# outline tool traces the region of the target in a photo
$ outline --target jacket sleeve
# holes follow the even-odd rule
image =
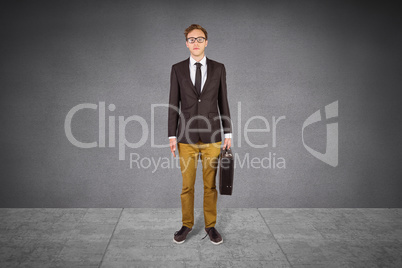
[[[170,85],[169,103],[168,112],[168,137],[175,136],[176,136],[177,126],[178,126],[179,112],[180,92],[180,88],[174,67],[173,65],[171,70]]]
[[[230,111],[228,101],[227,91],[226,76],[226,70],[224,65],[222,65],[222,69],[221,74],[219,91],[218,96],[218,104],[222,123],[224,134],[228,133],[232,133],[232,126],[231,122]]]

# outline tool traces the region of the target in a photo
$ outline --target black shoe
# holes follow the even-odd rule
[[[221,235],[219,233],[215,228],[216,227],[211,227],[209,228],[205,228],[205,231],[208,233],[201,239],[204,239],[208,234],[210,238],[210,239],[212,243],[217,245],[223,243],[223,239]]]
[[[192,231],[192,228],[189,228],[183,225],[180,230],[175,232],[173,240],[175,243],[180,244],[184,242],[188,234],[188,233]]]

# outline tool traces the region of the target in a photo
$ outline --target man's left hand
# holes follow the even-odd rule
[[[231,138],[225,138],[224,140],[224,144],[223,149],[228,148],[226,149],[230,149],[231,145]]]

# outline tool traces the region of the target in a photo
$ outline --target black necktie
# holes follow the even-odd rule
[[[200,95],[201,93],[201,66],[202,64],[198,62],[196,62],[195,65],[197,66],[196,73],[195,82],[195,86],[197,90],[199,93]]]

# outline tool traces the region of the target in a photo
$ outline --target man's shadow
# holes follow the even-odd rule
[[[194,217],[195,219],[194,224],[192,230],[188,235],[187,237],[195,237],[202,236],[202,237],[206,234],[205,229],[205,224],[204,219],[203,208],[195,208],[195,213]]]

